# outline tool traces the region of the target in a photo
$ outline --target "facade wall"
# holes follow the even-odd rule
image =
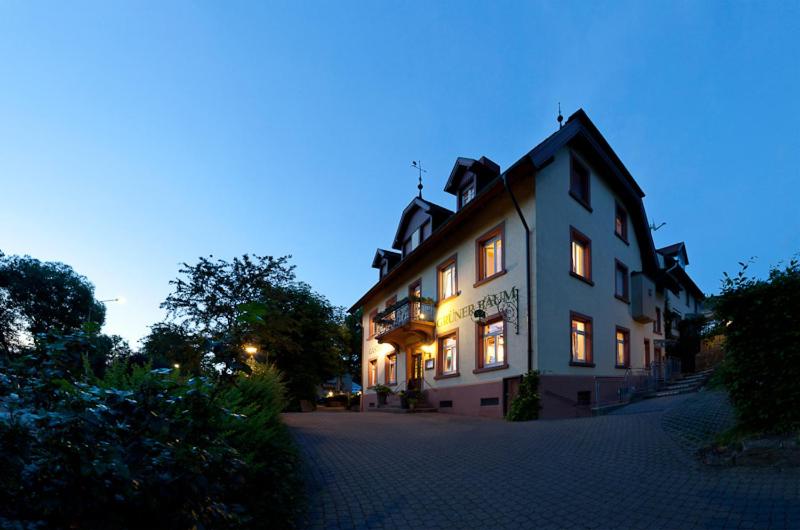
[[[437,267],[453,255],[457,255],[458,295],[436,306],[436,335],[441,336],[458,329],[458,377],[435,379],[436,368],[424,371],[424,388],[439,390],[429,394],[429,399],[434,406],[441,400],[453,400],[453,407],[442,412],[477,413],[502,416],[502,379],[524,373],[527,369],[525,257],[525,235],[524,230],[507,192],[503,191],[447,238],[441,241],[433,251],[428,249],[419,264],[393,281],[363,307],[363,323],[365,331],[369,329],[369,315],[375,310],[383,310],[387,299],[395,295],[399,301],[408,296],[408,286],[421,278],[423,297],[437,298]],[[515,287],[519,290],[519,334],[511,324],[507,326],[505,348],[508,368],[476,374],[477,326],[463,309],[487,296],[510,291]],[[506,273],[476,287],[476,240],[500,223],[504,224],[503,248]],[[378,383],[385,384],[385,357],[395,351],[389,344],[380,344],[365,332],[362,381],[368,381],[368,362],[373,359],[378,360]],[[398,354],[398,390],[406,387],[408,351],[423,351],[423,358],[437,358],[437,340],[427,344],[411,344]],[[533,187],[530,179],[523,179],[513,189],[530,225],[535,216]],[[500,408],[480,407],[480,398],[494,398],[500,399]],[[473,389],[453,390],[469,384]],[[364,388],[367,396],[375,393],[368,388]],[[494,391],[496,395],[482,395],[488,391]]]
[[[616,367],[616,326],[630,330],[630,369],[645,368],[644,339],[650,339],[651,360],[655,341],[662,337],[653,333],[653,323],[638,323],[632,319],[631,305],[615,297],[615,259],[625,264],[631,273],[642,270],[639,242],[628,214],[628,244],[614,233],[616,203],[619,199],[611,188],[586,161],[575,155],[590,172],[590,211],[570,195],[570,151],[565,148],[558,152],[553,162],[541,171],[537,178],[537,228],[536,275],[538,316],[536,330],[537,364],[545,379],[552,374],[571,376],[569,384],[559,389],[559,385],[550,385],[545,396],[566,403],[565,399],[576,402],[578,390],[590,390],[594,395],[594,377],[624,376],[626,369]],[[594,367],[571,366],[571,310],[593,318],[592,341]],[[591,239],[592,285],[570,275],[571,251],[569,234],[572,226]],[[663,309],[663,296],[657,295],[657,306]],[[580,388],[575,384],[582,379]]]

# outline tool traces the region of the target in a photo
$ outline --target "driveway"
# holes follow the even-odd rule
[[[697,436],[682,435],[717,423],[723,405],[708,406],[710,392],[641,402],[604,417],[520,423],[439,414],[329,413],[291,414],[284,418],[298,441],[308,467],[310,507],[306,525],[310,528],[642,528],[800,528],[800,470],[703,467],[692,455]],[[683,419],[701,413],[709,416],[700,421]]]

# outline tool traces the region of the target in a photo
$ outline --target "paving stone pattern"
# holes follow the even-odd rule
[[[666,410],[662,417],[662,425],[665,431],[670,435],[683,447],[692,452],[712,442],[716,434],[732,428],[736,421],[734,411],[729,401],[727,393],[721,390],[702,391]]]
[[[701,393],[640,402],[605,417],[519,423],[436,414],[324,413],[285,415],[307,463],[310,507],[303,525],[308,528],[361,529],[627,528],[680,529],[703,528],[800,528],[800,470],[784,471],[747,468],[709,468],[699,463],[678,436],[663,427],[676,425],[672,415],[683,406],[696,411],[692,399],[711,399]]]

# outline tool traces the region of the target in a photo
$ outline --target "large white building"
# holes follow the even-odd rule
[[[454,211],[415,196],[403,212],[390,250],[378,249],[371,265],[379,270],[379,280],[350,310],[362,309],[364,333],[363,356],[364,410],[376,406],[375,384],[384,384],[396,389],[421,388],[428,403],[443,412],[503,416],[523,374],[532,368],[541,372],[542,417],[560,417],[587,414],[595,403],[613,399],[632,375],[659,368],[664,357],[666,311],[686,316],[699,311],[703,295],[685,272],[688,259],[682,242],[656,251],[642,200],[644,193],[583,110],[579,110],[557,131],[503,172],[489,159],[458,158],[444,188],[456,198]]]

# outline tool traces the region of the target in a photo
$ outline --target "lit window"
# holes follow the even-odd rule
[[[442,300],[449,298],[457,294],[456,260],[454,258],[439,267],[439,287],[440,285],[439,299]]]
[[[627,242],[628,240],[628,229],[627,214],[620,204],[616,204],[615,223],[615,234],[623,240]]]
[[[377,360],[374,359],[369,361],[368,372],[368,386],[372,387],[376,385],[377,381]]]
[[[392,354],[387,356],[386,361],[386,384],[397,384],[397,358],[396,354]]]
[[[505,363],[504,322],[501,320],[483,326],[483,366],[486,367],[501,365]]]
[[[494,275],[502,269],[502,241],[499,237],[495,237],[483,244],[483,257],[485,265],[485,278]]]
[[[474,185],[470,185],[461,190],[460,196],[461,206],[462,207],[471,201],[475,196],[475,189]]]
[[[628,269],[625,265],[618,261],[615,262],[615,296],[624,301],[629,301],[629,282]]]
[[[591,242],[588,237],[573,228],[570,233],[571,239],[571,270],[572,274],[582,279],[591,281]]]
[[[617,328],[616,333],[616,366],[621,367],[628,367],[629,363],[629,331],[623,328]]]
[[[477,282],[483,280],[504,272],[503,245],[503,241],[504,225],[500,225],[477,240],[478,266]]]
[[[457,342],[454,336],[445,337],[441,342],[442,354],[442,374],[451,374],[457,372]]]
[[[571,317],[571,359],[573,363],[587,364],[592,362],[592,327],[591,318],[573,313]]]
[[[578,161],[573,157],[571,161],[570,195],[587,208],[590,208],[590,184],[589,171]]]

